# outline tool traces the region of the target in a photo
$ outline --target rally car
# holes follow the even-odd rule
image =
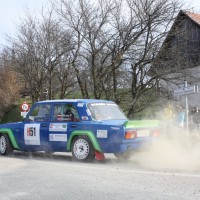
[[[130,158],[131,152],[140,148],[145,144],[150,144],[155,137],[159,135],[159,122],[156,120],[149,120],[129,121],[118,105],[111,101],[104,100],[76,99],[68,100],[53,100],[41,101],[34,104],[22,122],[10,123],[0,125],[0,155],[6,155],[10,153],[14,150],[33,152],[37,151],[54,152],[72,152],[72,157],[78,161],[90,161],[95,158],[98,160],[104,159],[104,153],[113,153],[117,158],[126,159]]]

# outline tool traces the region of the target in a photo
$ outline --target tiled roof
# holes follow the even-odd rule
[[[185,11],[184,13],[195,22],[200,25],[200,14],[194,13],[189,11]]]

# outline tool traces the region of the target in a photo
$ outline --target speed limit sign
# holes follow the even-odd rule
[[[21,105],[21,107],[22,111],[27,112],[29,109],[29,104],[25,102]]]

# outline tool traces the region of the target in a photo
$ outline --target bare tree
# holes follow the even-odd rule
[[[87,0],[61,0],[53,1],[52,8],[47,12],[42,11],[39,17],[31,16],[29,12],[19,25],[18,35],[12,43],[10,50],[10,56],[15,69],[26,84],[30,89],[33,101],[43,98],[43,93],[47,88],[49,100],[56,97],[64,98],[75,90],[80,91],[83,98],[102,98],[111,99],[124,106],[127,112],[129,117],[134,117],[136,113],[140,112],[150,105],[155,98],[156,81],[160,78],[165,76],[167,72],[149,74],[149,70],[157,61],[156,56],[160,49],[162,43],[176,15],[180,5],[178,1],[174,0],[99,0],[94,2]]]
[[[77,75],[78,82],[82,92],[83,97],[89,98],[89,96],[93,96],[98,99],[105,95],[104,91],[107,80],[108,71],[112,71],[109,66],[111,62],[111,54],[110,56],[111,49],[108,48],[108,43],[112,38],[113,34],[110,25],[111,16],[114,5],[112,1],[99,1],[94,4],[88,1],[81,0],[72,2],[70,1],[62,1],[61,8],[57,10],[63,20],[63,22],[66,27],[71,29],[74,34],[73,40],[76,48],[73,51],[72,63]]]
[[[180,2],[176,1],[164,0],[160,1],[154,0],[149,1],[143,0],[139,2],[135,0],[131,1],[128,0],[127,2],[130,13],[130,21],[133,25],[128,29],[130,33],[134,32],[128,36],[133,39],[133,42],[128,50],[126,54],[128,63],[129,61],[131,65],[129,70],[131,77],[131,83],[130,92],[132,101],[129,105],[128,112],[128,116],[133,117],[135,113],[139,112],[147,107],[151,105],[152,99],[152,91],[155,81],[163,74],[157,74],[153,76],[149,77],[148,74],[149,69],[153,64],[162,43],[167,34],[172,23],[180,7]],[[155,96],[158,94],[154,92]]]
[[[20,88],[18,87],[16,73],[12,70],[11,65],[9,58],[9,54],[5,51],[3,51],[0,56],[0,97],[0,117],[4,116],[3,115],[18,98],[19,96],[19,90]]]
[[[50,99],[54,98],[60,90],[66,89],[66,78],[67,80],[67,85],[71,87],[76,83],[76,81],[68,80],[67,73],[62,73],[58,78],[58,75],[61,70],[61,66],[64,66],[65,71],[68,71],[69,53],[68,53],[71,49],[70,35],[67,31],[63,32],[56,17],[54,16],[53,9],[52,9],[47,12],[42,11],[40,16],[36,18],[29,13],[27,13],[26,17],[22,20],[18,27],[18,34],[16,38],[12,40],[11,47],[9,47],[11,59],[12,59],[13,67],[18,73],[19,78],[26,83],[26,85],[29,89],[33,101],[41,100],[46,98],[44,94],[45,91],[48,91],[47,98]],[[61,90],[62,95],[60,97],[66,96]]]
[[[140,1],[134,0],[128,0],[124,1],[120,0],[106,1],[101,0],[95,3],[84,0],[79,0],[72,2],[67,0],[63,0],[57,10],[66,26],[66,28],[70,28],[74,33],[74,39],[76,45],[74,56],[74,67],[77,74],[77,79],[81,79],[79,85],[82,91],[90,91],[90,93],[82,92],[83,96],[89,98],[88,94],[97,98],[105,97],[113,100],[119,103],[126,101],[126,108],[129,116],[133,117],[135,113],[139,112],[149,105],[150,99],[147,99],[151,94],[156,81],[161,74],[154,75],[153,77],[149,77],[147,73],[154,60],[165,37],[180,7],[180,2],[171,0],[149,0],[151,1],[144,0]],[[83,76],[83,72],[87,72],[89,76]],[[88,85],[93,85],[90,89]],[[123,97],[126,96],[127,100]]]

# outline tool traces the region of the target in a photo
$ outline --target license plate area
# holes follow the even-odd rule
[[[149,130],[138,130],[137,133],[137,137],[148,137],[150,134]]]

